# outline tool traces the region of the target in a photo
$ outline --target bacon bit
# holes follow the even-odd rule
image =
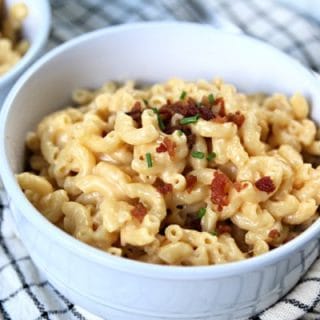
[[[245,119],[244,115],[242,114],[238,111],[235,112],[237,113],[228,113],[228,114],[223,116],[219,115],[213,118],[213,121],[219,123],[231,122],[235,123],[238,127],[241,127]]]
[[[226,115],[225,108],[225,103],[223,98],[221,97],[217,98],[216,98],[214,102],[214,105],[218,105],[220,108],[218,112],[218,115],[222,117],[224,117]]]
[[[245,119],[244,115],[239,112],[241,111],[236,111],[236,113],[232,114],[234,113],[229,113],[227,116],[229,121],[233,122],[234,123],[239,127],[241,127]]]
[[[213,120],[214,122],[219,123],[226,123],[228,120],[229,119],[225,116],[219,116],[219,115],[213,118]]]
[[[126,114],[132,117],[133,120],[137,122],[138,126],[141,127],[141,121],[142,107],[140,102],[138,100],[133,106],[130,112],[127,112]]]
[[[280,232],[278,231],[279,230],[274,229],[270,230],[270,231],[268,235],[270,238],[275,239],[279,237],[280,237]]]
[[[188,98],[184,100],[180,100],[173,103],[172,103],[168,99],[167,104],[166,104],[162,106],[159,110],[160,114],[162,115],[164,119],[167,119],[172,117],[174,113],[178,113],[184,116],[184,117],[193,116],[197,114],[198,112],[197,104],[195,100],[190,97],[188,97]]]
[[[95,231],[98,229],[99,225],[95,222],[93,222],[92,226],[92,230]]]
[[[221,211],[223,206],[227,206],[229,202],[228,197],[230,189],[232,185],[232,183],[228,177],[223,173],[219,171],[215,171],[213,177],[213,179],[211,185],[211,201],[218,206],[218,211]]]
[[[191,135],[187,135],[187,144],[189,149],[191,150],[196,141],[196,135],[194,134],[189,134]]]
[[[168,151],[167,150],[167,148],[165,144],[163,143],[162,143],[156,148],[156,152],[160,153]]]
[[[155,183],[154,181],[153,185],[157,190],[159,193],[164,195],[170,192],[172,192],[173,188],[172,189],[172,184],[170,184],[166,183],[159,178],[157,176]]]
[[[133,106],[133,107],[130,112],[134,112],[133,113],[137,112],[141,112],[142,110],[141,102],[137,101],[136,101],[134,105]]]
[[[167,137],[165,137],[163,142],[165,146],[167,149],[168,153],[170,157],[174,157],[175,155],[176,143],[171,140]]]
[[[170,121],[174,113],[174,111],[167,105],[163,105],[159,110],[159,114],[163,120],[163,121],[167,122],[171,122]]]
[[[142,221],[144,217],[147,213],[147,208],[141,203],[139,201],[131,211],[132,216],[138,220],[138,221],[142,222]]]
[[[167,137],[165,137],[163,141],[156,149],[157,152],[160,153],[169,151],[168,152],[168,153],[170,157],[174,157],[175,153],[176,145],[176,143],[171,140]]]
[[[225,223],[219,222],[216,227],[216,230],[218,234],[229,233],[231,233],[232,229],[231,226]]]
[[[195,185],[196,185],[197,181],[197,177],[193,175],[189,175],[187,176],[186,177],[186,189],[188,193],[191,193],[192,190]]]
[[[213,112],[209,108],[205,107],[200,107],[198,110],[199,114],[201,118],[208,121],[212,119],[214,116]]]
[[[269,193],[273,192],[276,188],[270,176],[264,176],[255,182],[255,185],[257,189],[264,192]]]
[[[210,103],[208,97],[209,96],[203,96],[201,100],[201,105],[208,107],[210,107]]]
[[[192,215],[187,215],[186,221],[185,223],[185,227],[194,230],[198,231],[202,231],[201,221],[202,220]]]

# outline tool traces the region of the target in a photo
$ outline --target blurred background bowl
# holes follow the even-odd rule
[[[320,123],[320,99],[319,80],[299,63],[285,54],[266,44],[242,35],[224,33],[207,26],[184,23],[145,23],[107,28],[81,36],[55,49],[36,62],[19,80],[6,99],[0,118],[0,172],[9,197],[10,207],[20,236],[35,263],[49,281],[64,295],[73,302],[104,318],[125,320],[196,319],[217,320],[244,319],[270,306],[289,291],[306,271],[319,254],[320,221],[317,221],[298,237],[281,247],[261,256],[238,262],[221,265],[198,267],[184,267],[153,265],[113,256],[85,244],[73,238],[52,224],[35,209],[23,194],[15,178],[15,174],[24,170],[25,135],[46,115],[69,104],[72,90],[81,87],[95,88],[110,80],[121,82],[130,79],[143,83],[161,82],[175,76],[188,80],[209,79],[219,76],[246,92],[284,93],[290,95],[299,90],[306,97],[312,106],[311,118]]]
[[[19,62],[15,65],[6,73],[0,76],[0,107],[6,95],[16,80],[22,73],[40,54],[45,45],[48,38],[51,22],[51,14],[49,0],[4,0],[6,8],[10,8],[15,3],[24,2],[28,9],[28,14],[23,23],[23,37],[29,41],[30,47],[26,53]]]

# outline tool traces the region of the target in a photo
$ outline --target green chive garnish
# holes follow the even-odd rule
[[[163,119],[162,119],[158,109],[156,108],[152,108],[153,112],[157,115],[157,117],[159,128],[163,131],[165,129],[165,125],[164,124]]]
[[[206,208],[200,208],[197,214],[197,218],[200,219],[202,219],[204,216],[206,212]]]
[[[182,118],[179,122],[181,125],[186,125],[190,124],[195,123],[197,122],[199,118],[199,114],[197,114],[197,115],[189,117]]]
[[[145,99],[143,99],[143,103],[144,102],[147,107],[148,105],[148,101]]]
[[[210,161],[214,159],[215,157],[216,159],[216,155],[217,156],[215,152],[212,152],[207,155],[207,160]]]
[[[214,94],[209,94],[208,96],[208,100],[210,104],[214,104],[215,99],[213,95]]]
[[[183,135],[183,131],[181,130],[177,130],[177,132],[178,136],[182,136]]]
[[[193,151],[191,154],[191,155],[193,158],[202,159],[206,156],[205,155],[203,152],[197,151]]]
[[[180,96],[180,100],[184,100],[187,94],[185,91],[182,91],[182,92]]]
[[[211,231],[210,234],[214,236],[217,236],[217,232],[215,231]]]
[[[146,159],[148,168],[151,168],[153,165],[151,155],[148,151],[148,153],[146,153]]]

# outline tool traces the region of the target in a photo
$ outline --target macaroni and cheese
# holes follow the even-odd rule
[[[0,76],[7,72],[10,69],[21,59],[28,49],[29,45],[27,41],[22,38],[22,22],[27,15],[28,11],[26,5],[22,3],[17,3],[10,7],[7,14],[4,9],[4,0],[0,0]]]
[[[173,78],[167,82],[140,89],[132,81],[120,86],[109,82],[97,91],[77,90],[73,93],[74,105],[49,115],[40,122],[34,132],[28,133],[26,143],[30,152],[28,171],[17,175],[18,182],[29,200],[50,221],[81,241],[115,255],[152,263],[175,265],[208,265],[240,260],[265,253],[297,236],[318,218],[318,206],[320,202],[320,170],[315,161],[320,152],[320,141],[315,123],[308,118],[309,110],[308,101],[298,93],[289,98],[281,94],[269,96],[258,94],[249,96],[238,92],[235,87],[220,80],[188,82]]]

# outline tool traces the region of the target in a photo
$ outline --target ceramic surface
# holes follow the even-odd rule
[[[234,84],[241,90],[248,92],[262,91],[267,93],[278,92],[289,94],[299,91],[306,96],[312,105],[312,117],[319,122],[320,118],[320,93],[318,79],[296,61],[266,44],[241,35],[227,34],[207,26],[181,23],[152,23],[120,26],[104,29],[79,37],[50,52],[27,71],[12,89],[4,105],[0,119],[0,172],[10,199],[10,204],[19,233],[34,262],[50,281],[69,299],[90,311],[107,319],[135,320],[178,319],[216,320],[245,319],[271,305],[292,288],[318,255],[318,239],[320,232],[320,221],[315,222],[307,231],[287,244],[264,255],[244,261],[222,265],[201,267],[179,267],[152,265],[112,256],[82,243],[63,232],[47,221],[27,200],[17,184],[14,175],[23,169],[25,134],[45,115],[63,106],[69,101],[71,90],[80,87],[97,87],[109,80],[123,81],[131,78],[143,83],[151,83],[163,81],[174,76],[192,80],[202,78],[211,79],[218,76]],[[22,111],[25,117],[19,117]]]

